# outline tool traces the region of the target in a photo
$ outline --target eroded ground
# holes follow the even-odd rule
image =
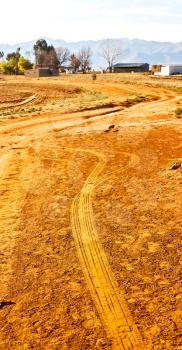
[[[1,196],[0,217],[1,290],[0,301],[0,348],[5,349],[44,349],[48,350],[87,349],[181,349],[180,335],[181,321],[180,259],[182,190],[182,167],[171,171],[171,165],[182,160],[182,131],[181,120],[175,117],[175,108],[182,105],[181,82],[174,80],[159,80],[145,76],[115,75],[99,75],[97,81],[93,83],[90,76],[68,76],[50,79],[0,78],[0,192]],[[73,198],[77,201],[73,207]]]

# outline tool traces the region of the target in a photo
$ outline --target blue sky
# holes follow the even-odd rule
[[[11,0],[7,1],[3,1],[0,7],[1,18],[0,23],[0,43],[14,43],[22,41],[33,40],[41,36],[63,39],[67,41],[75,41],[92,39],[94,40],[106,38],[120,38],[124,37],[145,39],[146,40],[171,41],[175,42],[182,41],[182,0],[102,0],[49,0],[32,0],[28,2],[24,0]]]

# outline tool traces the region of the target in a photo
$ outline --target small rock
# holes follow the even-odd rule
[[[115,125],[114,124],[109,126],[109,130],[115,128]]]
[[[109,348],[112,344],[111,340],[106,338],[101,338],[97,340],[97,346],[98,346],[104,349],[105,347],[106,349],[109,345]]]
[[[1,301],[0,304],[0,309],[2,309],[6,306],[12,305],[16,303],[15,302],[9,301]]]
[[[182,168],[182,163],[178,162],[176,163],[175,163],[171,166],[170,170],[178,170],[181,166]]]

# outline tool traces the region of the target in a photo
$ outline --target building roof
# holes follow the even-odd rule
[[[118,63],[112,66],[115,68],[129,68],[142,67],[142,66],[147,64],[148,66],[148,63]]]
[[[163,65],[161,66],[163,67],[182,67],[182,64],[165,64]]]
[[[63,69],[74,69],[74,67],[70,65],[62,65],[58,68]]]

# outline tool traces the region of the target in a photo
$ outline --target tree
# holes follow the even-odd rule
[[[122,52],[121,49],[118,44],[116,40],[110,39],[106,39],[108,40],[104,40],[104,41],[101,45],[101,55],[106,61],[108,65],[109,71],[112,72],[112,68],[113,66],[121,56]]]
[[[34,49],[35,59],[36,66],[41,67],[47,67],[54,68],[58,68],[59,64],[59,62],[55,48],[52,45],[48,46],[46,40],[42,39],[39,39],[36,43],[33,48]]]
[[[42,39],[40,39],[34,44],[33,48],[35,56],[35,62],[36,66],[41,66],[41,68],[44,64],[45,55],[47,52],[47,48],[48,46],[46,40]]]
[[[20,48],[17,48],[17,51],[15,52],[8,53],[6,57],[7,61],[10,61],[8,60],[12,59],[17,62],[19,60],[20,56]]]
[[[7,54],[6,58],[8,62],[9,68],[11,72],[11,74],[18,74],[18,63],[21,56],[20,51],[22,49],[18,48],[17,48],[16,52],[12,52]]]
[[[4,58],[0,64],[0,72],[4,74],[23,74],[25,70],[32,68],[32,63],[27,59],[20,55],[20,48],[18,48],[16,52],[12,52],[7,54],[6,60],[5,62]]]
[[[8,72],[8,65],[5,60],[2,60],[1,64],[0,62],[0,72],[4,74],[7,74]]]
[[[61,66],[69,61],[70,57],[70,52],[68,48],[60,47],[59,46],[56,50],[57,56],[59,61],[59,65]]]
[[[80,62],[80,67],[83,73],[86,73],[86,71],[91,69],[91,59],[92,53],[90,48],[88,47],[84,47],[79,51],[78,58]]]
[[[15,69],[14,62],[13,58],[10,58],[8,62],[7,62],[4,60],[3,59],[0,65],[0,71],[4,74],[15,74]]]
[[[54,69],[58,68],[59,64],[59,62],[56,51],[54,47],[54,46],[50,45],[52,46],[48,46],[45,54],[44,61],[44,65]]]
[[[33,65],[30,61],[30,60],[25,58],[22,56],[21,56],[18,63],[19,72],[22,73],[24,73],[25,70],[31,69]]]
[[[70,60],[70,64],[74,71],[75,74],[78,70],[79,70],[81,62],[80,61],[78,57],[74,52],[72,55],[71,53]]]

